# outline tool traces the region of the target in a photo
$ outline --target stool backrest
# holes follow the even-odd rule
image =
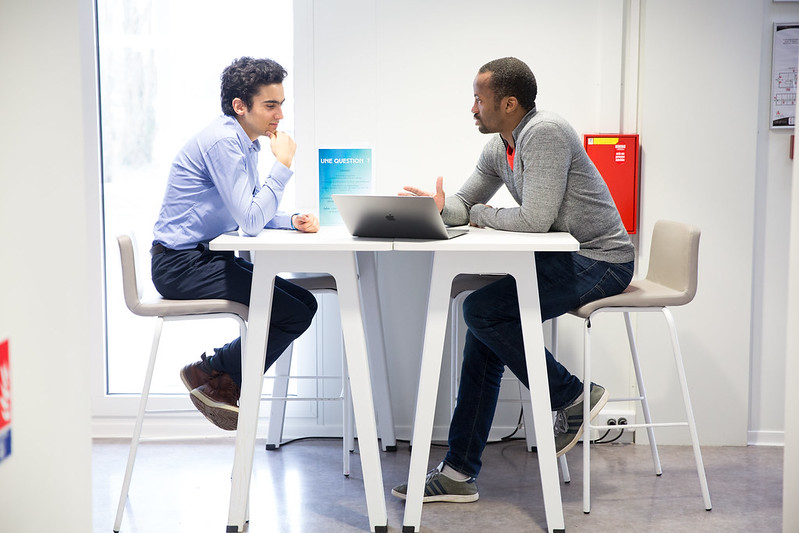
[[[138,312],[141,302],[141,292],[138,285],[136,267],[134,247],[131,236],[124,234],[117,237],[120,253],[122,275],[124,299],[129,310],[135,314],[141,314]]]
[[[699,245],[701,232],[698,228],[678,222],[663,220],[658,220],[655,225],[652,238],[648,272],[645,279],[683,293],[683,299],[670,305],[682,305],[688,303],[694,298],[697,288]]]

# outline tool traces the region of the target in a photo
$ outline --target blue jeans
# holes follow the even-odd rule
[[[226,299],[249,305],[253,266],[250,262],[235,256],[232,252],[215,252],[201,245],[197,249],[181,251],[169,251],[153,256],[151,264],[153,283],[163,297],[171,299]],[[314,296],[308,291],[276,276],[273,296],[264,372],[272,365],[288,346],[310,326],[318,305]],[[215,354],[208,359],[213,369],[229,374],[237,384],[241,385],[241,341],[240,337],[219,348],[214,349]]]
[[[508,367],[524,385],[528,385],[526,362],[523,348],[518,300],[515,281],[510,275],[474,292],[463,303],[463,315],[467,326],[460,385],[448,436],[449,449],[444,461],[449,466],[466,475],[477,476],[482,466],[481,455],[486,444],[496,408],[504,367]],[[634,262],[616,264],[593,260],[572,252],[536,253],[536,267],[542,320],[546,321],[592,301],[622,292],[632,279]],[[546,359],[552,411],[566,407],[578,398],[582,391],[582,382],[562,365],[546,349]]]

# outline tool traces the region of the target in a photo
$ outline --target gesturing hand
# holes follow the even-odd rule
[[[443,177],[439,176],[436,181],[436,189],[435,193],[428,192],[412,186],[404,186],[402,191],[398,194],[401,196],[428,196],[433,197],[439,212],[443,211],[445,200],[445,194],[443,188]]]

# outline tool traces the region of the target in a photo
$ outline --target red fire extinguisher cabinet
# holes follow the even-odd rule
[[[584,146],[589,156],[607,184],[628,233],[635,234],[637,230],[638,215],[639,137],[636,133],[630,135],[612,134],[585,134],[584,139]]]

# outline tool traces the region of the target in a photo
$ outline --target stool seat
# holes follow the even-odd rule
[[[159,296],[146,299],[142,299],[142,291],[138,283],[134,248],[132,237],[128,235],[119,235],[117,239],[120,253],[124,301],[129,310],[135,315],[145,317],[176,317],[194,315],[203,315],[221,313],[227,313],[236,315],[246,321],[248,317],[248,306],[237,302],[221,299],[206,299],[178,300],[166,299]]]
[[[292,273],[289,276],[285,277],[286,280],[309,291],[324,291],[322,290],[336,291],[337,289],[335,278],[331,275],[327,274],[314,274]]]
[[[459,274],[453,279],[450,296],[453,300],[463,293],[474,291],[488,285],[505,277],[507,275],[493,274]]]
[[[643,307],[662,307],[683,305],[690,302],[693,297],[684,291],[678,290],[644,279],[632,282],[622,293],[594,301],[569,312],[569,314],[586,319],[595,311],[602,308]]]
[[[174,300],[159,298],[153,298],[148,300],[144,300],[133,306],[127,306],[134,314],[144,317],[173,317],[193,315],[200,315],[222,313],[236,314],[246,321],[248,317],[248,309],[246,305],[231,301],[219,299],[199,300]]]

